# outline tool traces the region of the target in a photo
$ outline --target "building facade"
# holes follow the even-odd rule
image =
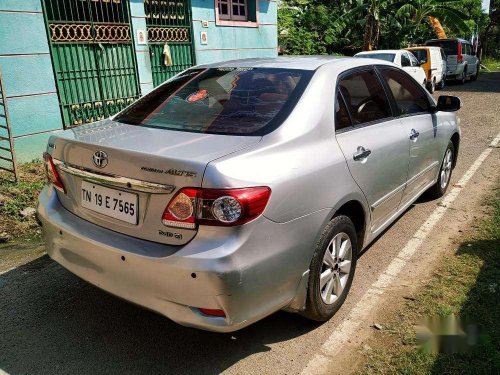
[[[19,162],[40,158],[48,138],[52,132],[105,118],[117,112],[167,79],[193,65],[232,59],[252,57],[272,57],[277,55],[277,4],[275,0],[0,0],[0,67],[4,84],[0,106],[8,111],[15,152]],[[0,161],[9,146],[5,130],[7,116],[0,114]]]

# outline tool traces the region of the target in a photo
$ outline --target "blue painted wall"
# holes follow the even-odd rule
[[[192,0],[192,12],[194,44],[197,64],[207,63],[226,60],[253,57],[273,57],[277,56],[277,2],[273,0],[259,0],[259,12],[258,17],[259,23],[259,27],[240,27],[216,25],[215,20],[215,0]],[[201,44],[201,38],[200,33],[206,30],[208,38],[208,42],[205,46]],[[209,21],[209,28],[202,27],[202,21]]]
[[[40,0],[0,0],[0,68],[4,76],[6,102],[10,117],[14,140],[16,155],[19,162],[25,162],[36,158],[40,158],[48,138],[53,131],[62,128],[62,124],[47,38]]]

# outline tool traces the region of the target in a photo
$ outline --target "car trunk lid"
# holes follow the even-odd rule
[[[161,220],[164,209],[176,191],[184,187],[201,187],[205,166],[211,161],[250,146],[260,141],[261,137],[203,134],[141,127],[107,120],[67,130],[51,137],[49,141],[48,150],[55,162],[66,189],[66,193],[58,192],[62,205],[71,212],[93,223],[124,234],[157,242],[179,245],[186,243],[194,237],[196,229],[170,228],[163,225]]]

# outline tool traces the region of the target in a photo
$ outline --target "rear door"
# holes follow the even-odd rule
[[[438,121],[430,112],[430,101],[425,90],[399,70],[391,67],[380,67],[379,69],[387,87],[394,99],[396,106],[396,112],[405,135],[405,141],[409,148],[408,178],[402,201],[403,205],[425,190],[435,179],[439,166]]]
[[[371,208],[371,231],[374,232],[390,219],[397,209],[401,200],[406,180],[408,164],[408,140],[399,120],[392,117],[392,112],[387,96],[379,79],[373,68],[360,68],[346,72],[340,77],[336,94],[339,103],[336,116],[336,138],[346,159],[349,170],[354,179],[363,192]]]

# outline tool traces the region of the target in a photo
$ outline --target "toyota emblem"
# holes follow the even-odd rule
[[[107,166],[108,162],[108,156],[105,151],[99,150],[94,153],[92,157],[92,161],[95,166],[99,168],[103,168]]]

